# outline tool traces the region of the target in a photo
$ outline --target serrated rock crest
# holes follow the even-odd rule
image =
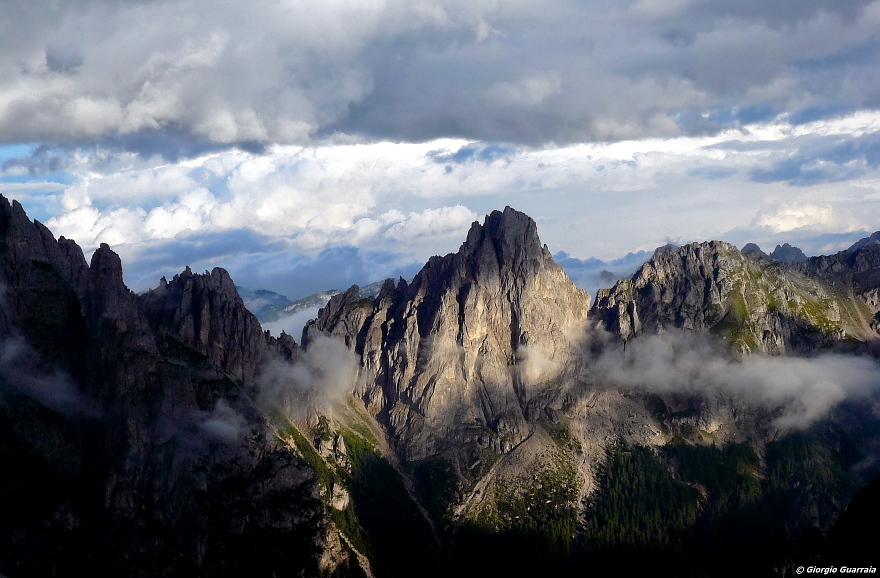
[[[586,321],[591,297],[572,283],[539,240],[535,221],[510,207],[489,214],[483,224],[475,222],[457,253],[431,258],[411,282],[387,283],[376,298],[360,298],[356,286],[335,297],[304,330],[304,345],[322,333],[340,337],[361,357],[366,404],[387,426],[404,454],[411,459],[434,454],[451,444],[480,443],[502,454],[529,435],[529,418],[538,385],[561,375],[573,351],[573,344]]]

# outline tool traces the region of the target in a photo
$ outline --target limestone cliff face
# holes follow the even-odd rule
[[[483,224],[474,223],[458,253],[431,258],[411,283],[387,281],[377,298],[359,298],[357,287],[334,297],[304,331],[304,345],[322,333],[341,337],[361,358],[367,405],[390,429],[404,456],[415,459],[441,451],[450,444],[473,443],[504,453],[528,436],[530,413],[535,413],[543,385],[561,376],[572,353],[572,341],[582,331],[589,307],[590,295],[573,285],[539,240],[533,219],[508,207],[487,216]]]
[[[20,205],[0,197],[0,283],[3,289],[0,313],[0,459],[9,466],[0,486],[5,515],[0,523],[0,573],[11,575],[93,574],[98,575],[240,575],[250,566],[317,575],[325,523],[312,472],[266,434],[262,415],[251,401],[249,386],[261,361],[274,353],[295,355],[293,340],[269,340],[243,305],[224,271],[200,277],[187,272],[141,300],[125,286],[120,258],[103,244],[87,263],[80,248],[70,240],[55,239],[45,226],[29,220]]]
[[[727,243],[714,241],[660,249],[628,280],[620,281],[610,289],[600,291],[591,313],[594,318],[602,321],[607,329],[625,340],[644,332],[669,327],[698,331],[711,331],[729,342],[735,351],[774,354],[811,352],[843,342],[865,342],[876,337],[869,321],[877,310],[868,297],[877,285],[874,257],[857,253],[835,258],[814,258],[805,263],[779,264],[754,252],[742,253]],[[853,297],[854,281],[861,297]]]

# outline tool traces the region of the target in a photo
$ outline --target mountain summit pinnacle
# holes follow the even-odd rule
[[[503,212],[495,210],[485,218],[483,226],[475,221],[469,231],[466,242],[462,246],[460,253],[471,253],[478,250],[481,244],[489,240],[495,249],[499,263],[507,262],[513,266],[526,260],[534,258],[545,260],[551,258],[548,250],[541,245],[537,232],[537,225],[531,217],[508,206]]]
[[[509,207],[486,216],[483,224],[474,223],[458,253],[432,257],[410,284],[387,285],[376,299],[360,299],[352,291],[333,297],[328,305],[304,330],[304,345],[323,333],[340,337],[361,357],[369,409],[386,422],[403,452],[413,460],[456,445],[478,443],[502,454],[524,439],[529,430],[528,419],[534,386],[552,379],[563,370],[573,350],[568,336],[575,335],[586,320],[591,296],[574,285],[538,238],[536,223],[528,216]]]

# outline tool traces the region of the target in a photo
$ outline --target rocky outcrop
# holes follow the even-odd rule
[[[61,237],[57,242],[45,226],[29,220],[20,205],[0,197],[0,282],[3,288],[0,328],[0,458],[9,466],[0,483],[0,497],[5,515],[0,523],[0,572],[12,576],[82,573],[100,575],[240,575],[255,567],[317,575],[327,523],[312,471],[270,436],[250,394],[259,364],[274,353],[293,357],[297,347],[291,338],[270,339],[237,297],[228,276],[221,269],[203,277],[186,272],[141,299],[125,286],[120,258],[103,244],[87,263],[78,245]]]
[[[387,281],[377,298],[361,298],[356,286],[335,297],[304,330],[304,346],[321,334],[340,337],[359,356],[367,406],[387,426],[403,455],[410,460],[435,454],[454,444],[477,444],[499,453],[506,452],[529,436],[530,420],[541,405],[542,385],[553,381],[562,374],[586,320],[590,296],[573,285],[539,240],[535,223],[528,216],[509,208],[488,215],[483,224],[474,223],[459,251],[444,257],[432,257],[411,283]]]
[[[769,257],[757,244],[753,243],[748,243],[742,247],[741,252],[745,254],[751,252],[755,252],[760,256],[765,258]]]
[[[787,243],[782,244],[784,245],[777,245],[775,249],[770,253],[770,258],[779,262],[786,263],[804,262],[808,259],[802,250]]]
[[[869,244],[855,251],[847,250],[833,255],[813,257],[797,267],[806,274],[822,280],[827,283],[843,284],[852,289],[853,293],[867,299],[870,293],[880,288],[880,245],[874,244]]]
[[[204,355],[237,382],[253,384],[268,355],[279,356],[291,361],[296,358],[298,346],[285,332],[277,339],[263,332],[258,320],[244,305],[227,270],[215,267],[210,273],[194,274],[188,266],[183,273],[176,274],[170,283],[163,276],[159,286],[140,296],[140,306],[149,319],[154,332],[163,337],[172,339]]]
[[[662,248],[628,280],[618,282],[612,289],[599,291],[591,315],[602,322],[608,330],[626,340],[644,332],[673,327],[687,330],[712,332],[728,342],[735,351],[774,354],[811,352],[840,343],[855,343],[873,340],[874,335],[867,320],[873,316],[862,300],[854,300],[839,286],[832,285],[830,274],[819,275],[815,272],[823,268],[836,271],[838,280],[849,275],[849,283],[855,281],[859,267],[855,263],[866,256],[851,255],[851,262],[812,260],[805,264],[780,265],[753,252],[743,254],[730,244],[715,241],[706,243],[695,243],[679,248]],[[864,263],[865,276],[876,274],[871,263]],[[872,286],[866,276],[865,287]]]
[[[30,222],[19,202],[0,197],[0,272],[3,284],[2,302],[3,308],[0,326],[4,338],[10,337],[14,327],[28,342],[37,346],[47,361],[76,373],[81,371],[81,360],[84,354],[86,327],[83,307],[86,303],[90,273],[82,253],[74,243],[63,238],[56,242],[50,231],[38,222]]]
[[[847,309],[852,317],[856,317],[863,325],[869,327],[874,335],[880,333],[880,245],[873,243],[867,243],[855,250],[851,248],[833,255],[813,257],[798,265],[798,269],[807,275],[821,280],[827,285],[834,288],[835,293],[847,304]]]

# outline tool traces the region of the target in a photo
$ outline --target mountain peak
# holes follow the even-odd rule
[[[468,234],[467,241],[463,244],[461,253],[472,253],[486,240],[491,240],[497,249],[499,259],[524,255],[529,256],[545,255],[546,248],[542,247],[537,231],[537,226],[534,220],[526,214],[507,206],[503,212],[496,210],[486,216],[482,225],[475,221]],[[546,257],[550,256],[548,251]]]
[[[506,238],[517,238],[528,240],[538,241],[537,228],[535,221],[527,215],[508,206],[502,211],[495,210],[485,217],[484,226],[493,238],[499,239]]]
[[[770,255],[771,258],[779,262],[803,262],[808,259],[802,250],[787,243],[782,244],[784,245],[777,245],[773,252]]]
[[[334,298],[304,330],[304,344],[323,333],[340,337],[361,359],[362,374],[367,382],[370,410],[383,417],[399,449],[410,458],[421,458],[441,449],[473,444],[475,435],[483,447],[503,454],[527,437],[533,412],[528,400],[539,391],[538,384],[552,381],[565,368],[574,348],[568,337],[581,331],[589,310],[590,295],[575,286],[539,240],[535,220],[507,206],[486,216],[484,223],[475,222],[459,252],[431,259],[409,284],[390,285],[375,298],[361,298],[356,287]],[[449,428],[450,418],[461,427]]]
[[[768,255],[762,250],[760,248],[757,244],[753,243],[748,243],[742,247],[741,251],[744,255],[750,252],[753,252],[763,257],[768,257]]]
[[[812,258],[804,267],[768,266],[767,262],[724,242],[712,241],[684,246],[674,251],[658,252],[628,280],[618,282],[612,289],[601,291],[590,314],[602,321],[607,329],[625,340],[644,332],[673,327],[687,330],[714,333],[731,344],[735,351],[772,354],[801,353],[838,345],[849,347],[874,339],[874,331],[867,320],[852,307],[839,301],[833,283],[849,274],[875,268],[874,261],[862,259],[862,264],[848,263],[837,257]],[[856,289],[868,303],[877,284],[870,275],[862,275]],[[791,252],[804,253],[786,244],[770,256],[781,262]],[[803,270],[814,271],[810,276],[802,275]]]
[[[122,263],[120,257],[105,243],[101,243],[99,248],[93,254],[91,260],[90,269],[96,272],[106,282],[112,282],[118,284],[122,283],[123,277]]]
[[[869,245],[880,244],[880,230],[872,234],[868,237],[860,239],[846,250],[851,253]]]
[[[525,214],[507,206],[503,212],[496,210],[486,216],[482,225],[474,221],[467,238],[457,254],[443,259],[444,267],[448,267],[464,277],[486,281],[493,278],[504,279],[511,283],[514,276],[523,279],[534,277],[540,271],[546,268],[562,268],[553,261],[548,248],[541,244],[535,221]]]
[[[297,345],[288,339],[279,340],[264,334],[258,320],[245,306],[227,270],[218,267],[199,275],[186,266],[184,271],[175,275],[171,281],[163,283],[139,297],[141,309],[146,312],[155,333],[170,336],[177,341],[206,356],[235,380],[241,383],[252,383],[269,350],[289,359],[295,358]]]

